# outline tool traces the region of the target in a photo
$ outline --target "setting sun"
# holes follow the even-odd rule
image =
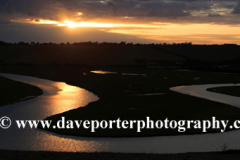
[[[74,22],[70,21],[66,21],[62,23],[57,24],[60,26],[67,26],[71,28],[73,28],[77,26],[78,25]]]
[[[63,22],[69,27],[72,28],[76,27],[76,23],[74,22],[68,21]]]

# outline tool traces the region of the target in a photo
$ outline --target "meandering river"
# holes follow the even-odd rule
[[[147,138],[93,138],[81,137],[65,136],[54,134],[40,130],[27,128],[25,129],[18,129],[14,120],[36,120],[43,119],[49,116],[64,112],[81,106],[83,107],[89,103],[89,102],[98,100],[98,97],[92,93],[84,89],[66,84],[62,82],[56,82],[33,77],[10,74],[0,74],[2,76],[18,81],[30,84],[41,88],[44,92],[44,94],[36,98],[0,108],[0,117],[7,116],[11,118],[12,122],[12,126],[8,129],[0,129],[0,149],[18,150],[47,151],[58,151],[81,152],[111,152],[134,153],[174,153],[191,152],[214,151],[219,150],[224,143],[227,143],[229,149],[235,149],[240,148],[240,131],[234,131],[223,133],[176,136],[146,137]],[[173,90],[186,94],[191,94],[195,96],[204,95],[209,92],[204,90],[209,87],[226,86],[226,84],[220,84],[216,85],[201,86],[181,87],[170,88]],[[236,97],[221,95],[227,97],[223,103],[229,104],[234,106],[239,107],[240,98]],[[207,96],[215,96],[214,101],[218,101],[219,94],[213,93],[211,95],[207,94],[204,98],[211,99]],[[233,84],[236,86],[240,84]]]

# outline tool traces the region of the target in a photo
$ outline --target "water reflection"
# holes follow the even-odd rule
[[[223,94],[211,92],[207,91],[208,88],[213,88],[227,86],[240,86],[240,84],[206,84],[202,85],[198,85],[180,86],[170,88],[170,90],[185,94],[186,94],[198,97],[203,98],[214,101],[222,103],[227,104],[240,108],[240,97],[237,97]]]
[[[56,85],[55,86],[62,89],[61,90],[58,94],[45,98],[47,99],[50,106],[52,106],[51,108],[46,106],[45,111],[53,115],[60,113],[77,108],[86,106],[89,102],[98,100],[95,95],[89,93],[88,91],[81,88],[69,85],[68,85],[65,83],[58,82],[54,84]]]
[[[92,93],[86,90],[60,82],[55,82],[47,80],[32,77],[9,74],[0,74],[0,75],[11,79],[20,81],[26,83],[37,86],[44,91],[43,95],[25,102],[21,102],[7,107],[0,107],[0,117],[5,116],[10,117],[13,123],[11,127],[7,130],[0,130],[0,149],[23,150],[38,150],[61,151],[68,151],[74,152],[78,151],[87,152],[92,152],[99,151],[99,148],[104,148],[101,143],[85,140],[78,141],[70,137],[60,137],[56,135],[41,130],[28,128],[24,129],[17,129],[17,124],[16,126],[15,120],[40,120],[52,115],[58,114],[66,111],[80,107],[86,106],[89,102],[98,100],[98,97]]]
[[[57,114],[68,110],[87,105],[89,102],[98,100],[98,97],[92,93],[80,88],[68,85],[61,82],[55,82],[47,80],[25,76],[14,75],[10,74],[0,74],[0,76],[8,77],[12,79],[31,84],[39,87],[44,91],[44,95],[37,97],[37,98],[0,108],[0,117],[7,116],[12,119],[12,125],[8,130],[0,129],[0,149],[20,150],[51,151],[85,152],[113,152],[136,153],[174,153],[189,152],[212,151],[220,150],[220,148],[224,143],[228,143],[228,149],[235,149],[240,147],[239,140],[240,142],[240,131],[234,131],[223,133],[196,135],[151,137],[141,138],[90,138],[59,135],[52,133],[36,129],[18,129],[14,120],[30,120],[43,119],[51,115]],[[179,87],[179,90],[183,90],[187,87]],[[193,90],[189,90],[189,92],[197,92]],[[207,87],[216,87],[211,85]]]
[[[92,73],[101,74],[117,74],[117,72],[104,71],[100,70],[95,70],[97,71],[91,71]]]
[[[90,72],[98,74],[119,74],[117,72],[105,71],[99,70],[95,70],[97,71],[90,71]],[[137,76],[146,76],[146,74],[142,74],[130,73],[122,73],[122,75],[126,75]]]

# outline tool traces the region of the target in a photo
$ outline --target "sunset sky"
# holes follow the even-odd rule
[[[235,43],[240,45],[240,0],[0,0],[0,41],[11,42],[17,42],[21,41],[30,42],[56,42],[54,43],[68,42],[72,43],[85,41],[112,42],[119,42],[123,41],[137,43],[172,43],[191,42],[194,44],[212,44]]]

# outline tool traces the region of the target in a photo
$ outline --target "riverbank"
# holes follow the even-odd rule
[[[47,160],[56,159],[66,160],[73,159],[81,159],[96,160],[94,159],[103,160],[113,160],[111,159],[118,160],[154,160],[158,159],[171,160],[193,160],[191,159],[198,160],[203,160],[201,159],[210,160],[214,159],[223,160],[238,160],[240,157],[240,152],[238,151],[217,152],[197,153],[193,153],[171,154],[149,154],[119,153],[79,153],[61,152],[57,152],[37,151],[39,152],[33,151],[18,151],[0,150],[1,158],[2,160],[15,159],[21,159],[28,160],[33,159],[38,160],[43,159]]]
[[[84,119],[92,120],[113,120],[119,118],[126,120],[139,119],[146,119],[147,115],[153,120],[163,120],[167,118],[175,120],[185,119],[186,120],[210,120],[214,116],[218,119],[222,119],[230,120],[230,123],[239,118],[240,109],[227,105],[195,97],[184,95],[170,91],[169,88],[175,86],[183,85],[217,83],[234,83],[240,81],[239,75],[233,74],[229,75],[218,73],[192,71],[188,72],[174,70],[156,69],[149,69],[138,67],[60,67],[53,66],[35,67],[13,67],[2,67],[0,71],[33,76],[52,80],[65,82],[72,85],[81,87],[91,91],[100,97],[99,101],[91,103],[85,107],[69,111],[61,114],[48,117],[49,120],[53,120],[53,124],[63,116],[67,119],[86,120]],[[190,130],[180,133],[177,129],[143,130],[139,133],[134,130],[121,130],[117,129],[107,130],[98,129],[95,133],[91,133],[90,130],[76,129],[50,129],[48,130],[60,134],[65,134],[78,136],[107,137],[124,137],[155,136],[168,135],[191,134],[203,133],[200,129]],[[108,74],[104,75],[91,73],[92,70],[106,70],[118,73],[116,74]],[[144,74],[147,76],[126,76],[121,74],[123,73],[135,73]],[[145,96],[135,96],[141,94],[147,94],[150,93],[164,93],[159,95]],[[208,132],[219,132],[219,130],[208,130]]]
[[[0,85],[1,83],[0,90],[0,98],[1,96],[0,103],[0,107],[26,100],[31,99],[42,94],[43,94],[42,90],[37,87],[27,84],[15,81],[2,77],[0,77]]]
[[[222,87],[210,88],[206,90],[208,91],[215,92],[217,93],[229,95],[240,97],[240,93],[239,90],[240,92],[240,87],[238,86],[234,86],[230,87]]]

